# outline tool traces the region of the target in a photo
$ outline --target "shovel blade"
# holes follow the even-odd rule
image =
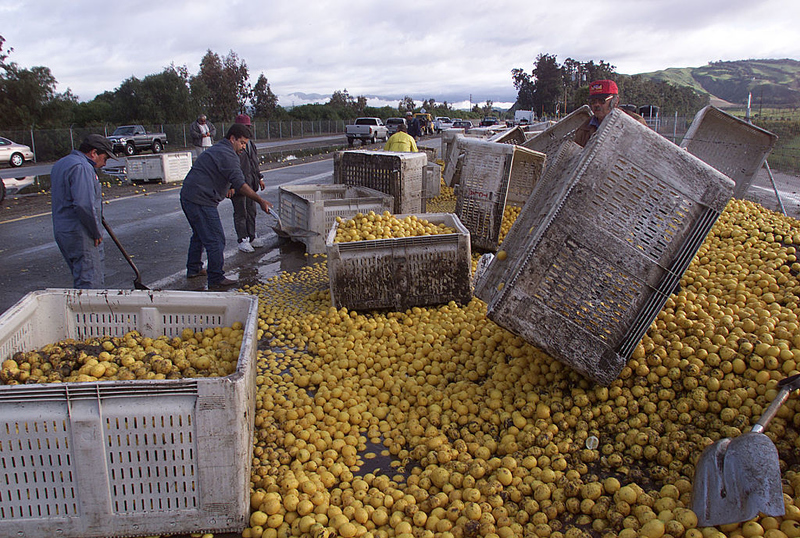
[[[734,439],[721,439],[706,448],[697,462],[692,495],[692,509],[697,516],[699,526],[714,526],[742,522],[752,519],[760,513],[774,517],[783,516],[785,512],[778,453],[772,442],[764,433],[744,433]]]

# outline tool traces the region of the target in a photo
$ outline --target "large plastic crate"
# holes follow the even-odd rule
[[[733,182],[721,173],[621,112],[614,110],[583,150],[570,143],[563,148],[534,190],[500,249],[507,253],[504,261],[496,257],[476,283],[476,295],[487,302],[488,317],[597,383],[608,384],[616,379],[640,340],[672,292],[732,194]]]
[[[777,136],[772,133],[733,116],[713,106],[706,106],[697,113],[681,144],[682,147],[708,164],[730,177],[735,183],[734,197],[743,198],[776,142]]]
[[[126,157],[126,173],[128,181],[146,181],[159,180],[163,183],[170,183],[183,181],[191,168],[192,164],[191,152],[172,152],[158,154]]]
[[[555,154],[564,142],[573,140],[576,130],[592,117],[590,106],[584,105],[571,113],[555,124],[547,128],[542,132],[524,142],[522,146],[526,148],[546,154],[546,155]]]
[[[367,187],[394,196],[394,213],[418,213],[422,211],[423,172],[427,162],[427,154],[423,152],[412,153],[362,150],[334,152],[334,184],[342,184]]]
[[[0,361],[19,351],[31,351],[66,338],[81,340],[107,335],[120,336],[135,329],[145,336],[179,336],[185,327],[196,331],[243,322],[244,334],[236,372],[226,377],[166,380],[124,381],[0,386],[0,457],[3,462],[0,481],[0,536],[55,536],[80,538],[209,532],[238,532],[247,527],[255,395],[257,298],[245,294],[51,289],[30,293],[0,317]]]
[[[455,233],[426,236],[334,243],[338,223],[329,233],[326,243],[328,255],[327,260],[332,303],[335,307],[356,310],[386,309],[403,310],[411,307],[446,303],[452,300],[465,305],[472,298],[470,234],[454,214],[432,213],[416,215],[435,224],[442,223],[457,230]],[[396,215],[401,219],[407,215]]]
[[[349,218],[358,213],[394,211],[394,200],[392,196],[369,188],[344,185],[292,185],[279,187],[278,207],[282,231],[293,239],[306,245],[308,254],[316,254],[325,253],[325,240],[328,232],[336,221],[336,217]]]
[[[511,144],[522,144],[527,140],[524,131],[521,126],[517,126],[498,133],[491,136],[488,140],[492,142]]]
[[[470,232],[472,245],[477,248],[492,251],[497,250],[506,205],[523,206],[541,175],[545,161],[545,155],[519,146],[474,139],[462,139],[458,142],[463,146],[464,155],[460,173],[460,186],[457,192],[455,213]]]

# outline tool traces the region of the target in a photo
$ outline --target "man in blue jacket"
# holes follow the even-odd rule
[[[225,138],[200,154],[184,180],[180,196],[182,209],[192,229],[187,260],[187,279],[207,275],[208,290],[223,290],[238,283],[226,278],[223,271],[225,239],[224,232],[217,207],[220,202],[227,197],[230,188],[256,202],[267,213],[272,204],[259,196],[246,182],[241,167],[239,156],[246,146],[251,136],[251,131],[246,125],[235,123],[227,131]],[[204,248],[206,252],[208,264],[207,271],[202,268],[202,253]]]
[[[55,240],[73,276],[73,287],[80,289],[93,289],[104,288],[104,254],[102,242],[102,189],[95,169],[105,166],[108,159],[114,157],[112,142],[98,134],[89,134],[78,148],[56,162],[51,171],[51,194],[53,227]]]

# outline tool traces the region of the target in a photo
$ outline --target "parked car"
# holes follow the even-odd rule
[[[452,124],[452,120],[448,117],[436,117],[434,124],[434,128],[436,133],[440,133],[444,130],[450,128]]]
[[[123,153],[128,156],[132,156],[141,151],[146,150],[151,150],[154,154],[162,151],[167,142],[166,134],[162,133],[148,133],[142,125],[128,125],[119,127],[107,138],[113,143],[113,151],[116,153]]]
[[[482,119],[480,123],[480,126],[487,126],[498,125],[499,121],[497,117],[495,117],[487,116]]]
[[[467,120],[457,119],[452,122],[451,128],[468,129],[473,127],[472,123]]]
[[[25,176],[27,177],[7,178],[3,178],[0,182],[0,202],[2,202],[7,195],[13,195],[17,194],[25,188],[31,185],[33,185],[36,180],[37,176]]]
[[[0,163],[5,162],[9,163],[13,167],[19,167],[26,161],[33,161],[34,157],[34,154],[29,146],[16,143],[6,138],[0,137]]]
[[[387,128],[389,136],[390,135],[394,134],[398,129],[400,125],[407,125],[405,118],[393,117],[387,119],[385,124]]]

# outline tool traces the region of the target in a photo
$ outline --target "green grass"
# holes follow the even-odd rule
[[[771,168],[787,173],[796,174],[800,174],[800,136],[795,136],[791,138],[783,140],[779,139],[775,147],[767,159]]]

